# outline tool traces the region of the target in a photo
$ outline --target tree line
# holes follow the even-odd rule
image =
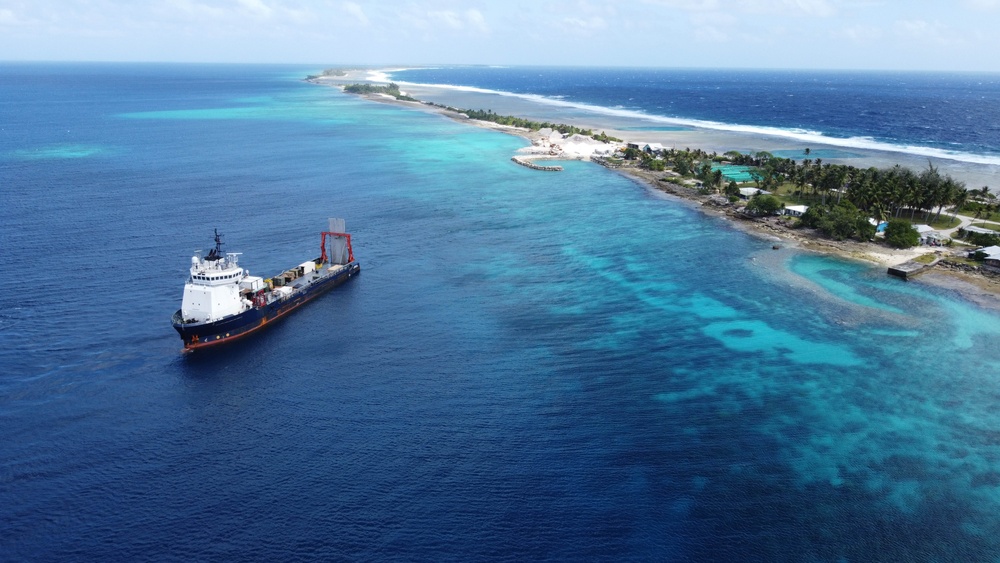
[[[803,159],[800,164],[791,159],[776,157],[766,152],[743,154],[732,151],[721,156],[691,149],[677,150],[665,150],[664,159],[681,175],[695,174],[704,182],[719,185],[720,170],[712,171],[712,162],[729,162],[733,164],[750,166],[750,173],[756,186],[762,190],[774,191],[782,185],[793,184],[793,196],[812,199],[822,205],[847,201],[881,221],[891,218],[908,216],[912,221],[919,212],[927,222],[937,221],[945,207],[953,206],[956,211],[966,206],[973,207],[987,215],[996,211],[998,207],[996,196],[985,186],[979,189],[967,190],[964,183],[942,173],[930,161],[926,169],[917,172],[899,165],[887,168],[860,168],[850,165],[823,163],[821,159]]]
[[[608,135],[604,132],[596,134],[590,129],[583,129],[567,124],[534,121],[510,115],[502,115],[495,113],[491,110],[478,110],[462,109],[457,111],[466,115],[471,119],[486,121],[503,125],[523,128],[533,131],[537,131],[544,128],[549,128],[559,132],[564,135],[580,134],[606,143],[615,142],[623,142],[622,140]]]
[[[368,83],[355,83],[344,87],[345,92],[356,94],[385,94],[393,96],[398,100],[407,101],[419,101],[419,100],[403,94],[396,83],[390,83],[387,85],[379,85]]]
[[[724,185],[721,170],[711,168],[714,163],[724,163],[747,166],[755,186],[761,190],[775,192],[780,186],[792,184],[792,197],[810,201],[810,208],[802,218],[802,224],[819,230],[831,238],[842,240],[848,238],[870,240],[876,229],[868,220],[873,218],[880,222],[908,218],[907,225],[919,216],[927,223],[938,221],[945,207],[952,207],[952,218],[960,209],[975,213],[975,218],[988,217],[1000,209],[1000,205],[989,187],[968,190],[964,183],[942,173],[929,161],[926,169],[916,172],[904,166],[859,168],[849,165],[823,163],[821,159],[804,159],[799,163],[792,159],[777,157],[765,151],[747,154],[731,151],[720,155],[697,149],[670,149],[663,152],[664,163],[680,174],[698,178],[709,191],[719,190],[733,198],[737,192],[735,182]],[[747,207],[749,213],[766,214],[775,212],[781,201],[769,196],[755,196]],[[908,231],[897,240],[910,239]]]

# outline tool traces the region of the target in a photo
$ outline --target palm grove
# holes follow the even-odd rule
[[[910,223],[920,215],[925,222],[938,222],[945,207],[952,207],[953,215],[960,210],[988,216],[997,211],[1000,206],[988,187],[968,191],[963,183],[943,174],[931,164],[919,173],[898,165],[888,168],[859,168],[848,165],[833,164],[807,158],[798,163],[792,159],[776,157],[766,152],[746,154],[731,150],[723,155],[709,154],[697,149],[664,150],[662,163],[658,163],[651,155],[641,154],[643,167],[654,169],[669,167],[683,176],[695,177],[703,183],[703,190],[710,193],[719,191],[733,198],[739,194],[738,187],[732,180],[726,184],[720,170],[713,168],[712,163],[726,162],[749,167],[756,187],[763,191],[775,192],[784,185],[793,199],[811,203],[809,208],[802,218],[802,226],[816,228],[827,236],[839,240],[850,238],[869,240],[875,235],[875,227],[868,218],[895,223],[894,219],[903,219],[906,233],[902,240],[887,236],[887,241],[896,246],[909,246],[916,242],[910,239]],[[775,213],[783,206],[778,198],[758,194],[748,202],[747,212],[765,215]],[[897,227],[890,229],[889,234],[897,233]]]

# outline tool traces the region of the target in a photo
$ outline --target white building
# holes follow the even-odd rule
[[[976,252],[985,254],[987,260],[1000,260],[1000,246],[990,246],[977,250]]]
[[[756,195],[771,195],[771,192],[755,188],[744,187],[746,188],[739,188],[740,197],[744,199],[749,199]]]
[[[801,217],[808,210],[808,206],[802,205],[793,205],[787,206],[783,209],[783,214],[789,216],[797,217]]]
[[[929,244],[933,242],[940,242],[944,240],[944,237],[931,226],[924,224],[915,224],[911,227],[918,232],[920,244]]]
[[[999,231],[996,231],[984,228],[982,227],[968,226],[963,228],[967,232],[981,234],[993,235],[997,235]]]

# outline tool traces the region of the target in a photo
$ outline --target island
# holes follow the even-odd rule
[[[1000,201],[989,187],[972,188],[940,171],[929,161],[925,169],[915,171],[902,166],[859,168],[845,164],[824,163],[821,158],[811,158],[811,148],[803,147],[801,159],[783,158],[763,151],[751,153],[732,151],[721,154],[688,147],[678,148],[617,138],[585,126],[531,120],[486,109],[458,108],[412,98],[395,83],[347,82],[360,73],[307,77],[308,82],[333,86],[374,101],[394,103],[438,113],[461,122],[519,136],[531,143],[511,157],[514,162],[543,172],[562,169],[539,162],[549,159],[590,161],[625,175],[665,196],[697,206],[703,212],[726,218],[750,234],[771,239],[775,250],[791,246],[887,266],[887,272],[907,279],[933,271],[927,281],[960,291],[965,296],[991,308],[1000,308]]]

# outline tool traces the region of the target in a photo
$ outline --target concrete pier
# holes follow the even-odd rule
[[[905,279],[908,279],[922,273],[936,264],[941,258],[936,258],[932,263],[922,263],[911,260],[894,266],[889,266],[887,274]]]
[[[514,156],[510,159],[518,164],[535,170],[548,171],[563,171],[563,166],[545,166],[536,164],[526,158],[518,156]]]

